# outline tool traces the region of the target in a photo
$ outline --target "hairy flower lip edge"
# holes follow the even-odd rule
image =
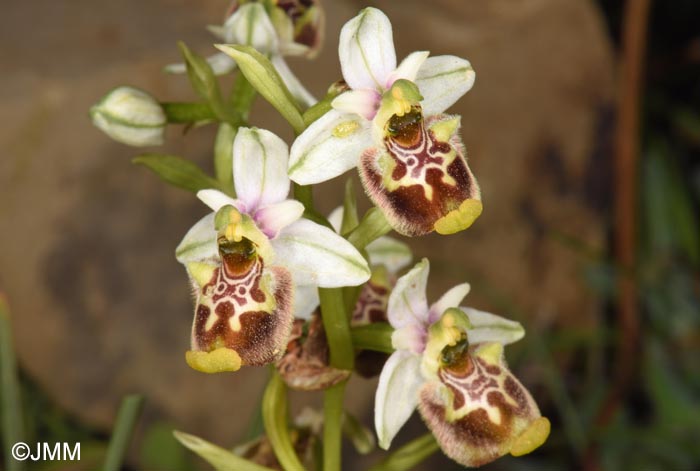
[[[391,395],[390,389],[397,390],[404,394],[408,391],[415,393],[416,405],[418,405],[418,390],[430,384],[445,386],[440,381],[425,374],[425,368],[420,359],[426,354],[397,349],[387,362],[381,376],[375,400],[375,426],[382,448],[387,449],[395,435],[416,408],[411,401],[399,401]],[[489,346],[488,341],[499,348],[498,360],[516,382],[520,384],[509,371],[502,355],[504,345],[519,340],[524,332],[519,323],[491,314],[469,308],[448,308],[445,313],[452,309],[467,317],[472,328],[481,334],[473,336],[480,342],[469,344]],[[541,416],[536,404],[525,388],[520,385],[524,393],[535,408],[527,413],[534,414],[530,424],[516,436],[509,438],[511,445],[507,452],[517,456],[531,452],[545,442],[549,432],[549,420]],[[429,265],[428,259],[424,259],[396,283],[398,287],[413,290],[413,295],[396,290],[390,295],[396,299],[390,305],[395,309],[401,306],[428,306],[424,296]],[[410,316],[397,317],[395,312],[391,313],[390,322],[394,320],[393,327],[398,328],[397,322],[404,326],[416,323],[427,330],[435,312],[454,302],[458,305],[462,295],[468,291],[467,284],[463,284],[449,290],[440,300],[429,307],[424,316],[414,310]],[[419,364],[412,375],[392,387],[392,381],[387,377],[399,355],[404,364],[409,357]],[[387,417],[384,408],[388,405],[395,405],[394,419]],[[411,383],[411,377],[418,375],[422,381],[417,387]],[[393,420],[395,425],[388,429],[385,420]],[[412,301],[397,303],[396,298]],[[444,447],[449,443],[440,442],[441,447],[447,452]],[[501,453],[490,460],[495,459],[505,453]],[[501,334],[498,329],[505,329]]]

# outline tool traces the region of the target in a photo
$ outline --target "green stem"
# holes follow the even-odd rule
[[[161,106],[169,123],[192,123],[202,121],[212,121],[218,119],[210,106],[206,103],[163,102]]]
[[[275,454],[283,469],[290,471],[304,470],[304,468],[295,452],[289,432],[287,424],[287,405],[286,386],[277,371],[274,369],[272,375],[265,390],[263,397],[262,409],[263,421],[266,433]]]
[[[369,471],[402,471],[411,469],[425,459],[440,449],[432,433],[428,433],[416,439],[415,439],[398,449],[377,465],[373,466]]]
[[[367,211],[357,227],[348,235],[347,240],[357,248],[361,250],[365,248],[370,243],[380,237],[389,233],[392,229],[381,210],[377,208],[372,208]]]
[[[139,395],[129,395],[123,399],[118,413],[106,456],[103,471],[119,471],[123,462],[125,456],[135,427],[143,405],[143,397]]]
[[[4,446],[7,471],[20,471],[25,469],[24,462],[13,459],[11,451],[13,444],[24,441],[24,424],[22,418],[22,409],[17,371],[16,359],[14,352],[9,308],[4,297],[0,292],[0,415],[2,419],[2,436],[4,440]]]
[[[354,347],[358,349],[370,350],[387,353],[393,353],[394,349],[392,343],[391,337],[394,329],[387,323],[381,322],[351,328],[351,336]]]
[[[330,350],[330,365],[336,368],[348,370],[352,370],[354,365],[354,351],[350,331],[348,319],[343,298],[342,289],[336,288],[332,289],[324,288],[319,288],[319,293],[323,323],[327,338]]]
[[[354,363],[354,351],[349,328],[349,323],[345,310],[342,289],[329,289],[319,288],[322,318],[330,350],[330,364],[336,368],[352,370]],[[341,434],[345,381],[326,390],[324,394],[324,431],[323,452],[324,471],[339,471],[342,453]]]
[[[324,393],[324,424],[323,447],[323,465],[322,469],[325,471],[341,471],[342,443],[343,400],[346,384],[346,380],[328,389]]]

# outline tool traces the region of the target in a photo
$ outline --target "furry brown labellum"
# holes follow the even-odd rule
[[[319,311],[315,310],[308,324],[302,319],[295,320],[285,354],[277,361],[276,366],[281,376],[287,385],[294,389],[311,391],[325,389],[344,380],[350,375],[350,371],[337,369],[329,366],[329,348]]]
[[[549,421],[540,415],[539,409],[529,393],[508,369],[503,356],[503,346],[497,343],[488,343],[469,346],[465,339],[443,350],[437,375],[439,379],[425,384],[419,393],[419,410],[444,452],[451,458],[465,466],[480,466],[509,453],[517,456],[528,453],[541,445],[549,434]]]
[[[420,107],[414,106],[410,111],[402,115],[393,115],[387,122],[384,135],[384,146],[380,148],[370,148],[361,156],[359,168],[362,181],[372,201],[383,211],[391,225],[400,233],[410,236],[424,235],[434,230],[445,235],[467,229],[481,213],[480,189],[464,157],[465,150],[459,135],[460,117],[444,115],[431,116],[425,120]]]
[[[187,362],[192,368],[205,372],[235,371],[242,365],[262,365],[274,362],[282,353],[292,325],[292,280],[288,271],[280,267],[267,268],[254,243],[248,239],[230,240],[221,235],[218,242],[221,263],[216,266],[200,263],[191,264],[187,267],[198,288],[194,322],[192,328],[191,351],[187,353]]]

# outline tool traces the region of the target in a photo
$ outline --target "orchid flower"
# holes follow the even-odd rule
[[[241,366],[266,364],[281,356],[288,338],[295,311],[307,316],[316,306],[302,294],[318,287],[335,287],[359,285],[369,279],[370,271],[366,261],[352,245],[330,229],[303,218],[304,207],[298,201],[287,199],[290,183],[286,173],[288,146],[278,137],[269,131],[253,128],[239,128],[233,144],[233,179],[237,195],[235,199],[216,189],[200,190],[197,196],[214,211],[203,218],[192,227],[176,250],[176,258],[186,266],[198,297],[192,336],[192,351],[188,353],[188,363],[196,369],[209,372],[235,370]]]
[[[466,229],[481,214],[480,189],[465,160],[465,151],[459,135],[460,117],[441,114],[473,86],[475,75],[469,61],[453,56],[428,57],[428,51],[413,52],[397,66],[390,20],[381,11],[370,7],[344,25],[340,35],[339,54],[343,77],[349,88],[334,99],[331,110],[313,123],[296,139],[291,149],[289,173],[292,180],[300,184],[313,184],[328,180],[358,166],[363,186],[375,205],[381,209],[394,229],[405,235],[422,235],[434,230],[445,235]]]
[[[469,290],[467,282],[451,289],[429,307],[426,298],[426,286],[429,270],[428,259],[423,259],[408,273],[399,279],[389,299],[388,318],[394,329],[392,343],[396,350],[387,361],[381,374],[375,400],[375,424],[381,448],[387,449],[393,438],[417,408],[443,450],[448,456],[465,466],[480,466],[508,453],[518,456],[530,452],[542,444],[549,433],[549,421],[540,415],[539,409],[529,393],[508,369],[503,354],[503,346],[524,337],[524,331],[519,323],[471,308],[457,307]]]
[[[316,103],[316,99],[307,91],[289,67],[283,57],[304,55],[310,58],[314,57],[320,49],[324,19],[322,10],[315,1],[305,2],[294,0],[281,0],[260,2],[244,0],[232,3],[226,20],[222,26],[208,26],[209,31],[226,44],[250,45],[263,54],[267,55],[294,97],[301,103],[308,107]],[[233,71],[236,67],[235,61],[225,53],[220,52],[206,58],[216,75],[224,75]],[[183,63],[166,65],[166,71],[172,73],[186,73],[186,68]]]

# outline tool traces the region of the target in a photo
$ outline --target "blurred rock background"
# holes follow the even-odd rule
[[[186,275],[172,255],[180,238],[206,210],[192,195],[161,183],[152,173],[129,162],[139,152],[110,140],[91,125],[86,111],[109,89],[122,83],[146,89],[163,101],[195,99],[185,77],[164,75],[162,66],[180,60],[175,41],[182,40],[200,54],[211,54],[214,40],[203,26],[222,22],[227,1],[47,1],[9,1],[0,17],[0,62],[2,66],[0,149],[0,285],[12,307],[17,350],[23,374],[48,400],[74,420],[102,434],[108,431],[121,396],[134,391],[147,396],[146,423],[163,422],[221,444],[231,445],[242,438],[266,380],[267,370],[248,368],[234,375],[205,376],[189,369],[184,362],[192,314]],[[477,73],[476,86],[450,110],[462,115],[463,135],[471,167],[482,186],[485,212],[472,229],[446,239],[435,235],[409,241],[417,256],[432,258],[431,293],[435,296],[461,281],[473,282],[469,305],[519,318],[532,338],[562,326],[586,333],[600,327],[602,298],[583,279],[587,261],[580,248],[605,249],[610,209],[610,167],[615,83],[613,47],[602,12],[594,2],[579,0],[403,1],[370,2],[384,10],[393,22],[398,58],[419,49],[469,58]],[[345,0],[324,2],[327,13],[326,43],[316,61],[290,60],[291,67],[317,97],[340,76],[336,50],[339,30],[366,2]],[[190,158],[210,170],[214,126],[183,131],[169,127],[166,152]],[[375,381],[352,380],[349,408],[370,424]],[[250,122],[292,139],[290,131],[270,106],[258,99]],[[346,176],[323,185],[317,198],[321,210],[328,213],[339,199]],[[543,380],[537,369],[520,371],[523,382],[537,391]],[[320,395],[296,395],[294,404],[319,403]],[[415,419],[400,441],[422,429]],[[353,459],[356,469],[365,469],[368,462]]]

